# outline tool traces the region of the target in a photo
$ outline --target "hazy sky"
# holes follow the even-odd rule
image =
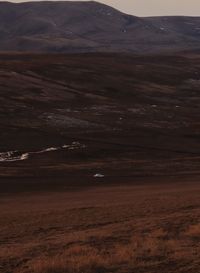
[[[99,0],[99,2],[102,2],[115,7],[127,13],[136,15],[140,16],[161,15],[185,15],[200,16],[200,0]],[[19,0],[14,0],[11,2],[23,2],[25,1]],[[85,0],[80,0],[83,1]]]

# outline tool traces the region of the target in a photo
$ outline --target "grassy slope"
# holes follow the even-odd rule
[[[89,272],[93,273],[102,272],[139,272],[143,273],[150,272],[158,273],[162,271],[170,273],[174,272],[183,273],[191,272],[195,273],[199,271],[199,251],[200,229],[199,219],[200,213],[199,193],[200,189],[198,179],[193,181],[189,179],[184,182],[175,179],[168,184],[160,185],[164,182],[160,179],[158,184],[130,186],[104,187],[74,191],[37,194],[30,193],[25,195],[10,195],[1,198],[0,228],[1,232],[1,248],[0,252],[1,262],[0,272],[27,273],[74,273]]]

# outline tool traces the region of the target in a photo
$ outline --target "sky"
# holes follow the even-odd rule
[[[126,13],[131,14],[138,16],[145,16],[168,15],[175,15],[200,16],[200,0],[100,0],[98,1],[114,7]],[[25,2],[25,0],[14,0],[11,2]],[[83,1],[85,0],[80,0]]]

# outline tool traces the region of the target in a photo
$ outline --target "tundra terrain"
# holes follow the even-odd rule
[[[161,272],[196,273],[200,271],[199,256],[200,224],[199,178],[200,154],[200,116],[200,55],[198,51],[175,54],[160,55],[100,54],[65,54],[61,55],[35,54],[1,54],[0,59],[0,188],[0,273],[95,273],[108,272],[129,273],[157,273]]]
[[[113,54],[48,55],[1,55],[0,68],[0,90],[1,94],[0,123],[0,175],[6,186],[10,180],[17,178],[24,182],[27,176],[34,180],[47,177],[51,178],[58,177],[62,180],[70,176],[82,176],[81,183],[85,183],[94,175],[98,173],[110,178],[115,177],[190,175],[199,175],[200,149],[200,125],[199,121],[200,105],[200,97],[199,93],[200,83],[200,54],[196,53],[162,56],[140,56]]]
[[[35,192],[31,191],[24,193],[1,195],[0,228],[1,240],[0,257],[0,273],[80,273],[84,272],[91,273],[107,272],[130,273],[158,273],[162,272],[171,273],[196,273],[200,271],[200,224],[199,220],[200,214],[200,202],[199,197],[200,191],[199,178],[191,178],[185,179],[158,179],[146,180],[132,179],[132,185],[125,185],[123,178],[120,185],[91,187],[50,192],[46,187],[46,192]]]
[[[178,16],[141,17],[125,14],[113,8],[98,2],[92,1],[36,1],[21,3],[15,3],[0,1],[0,37],[1,41],[0,46],[0,51],[40,52],[69,53],[92,52],[128,52],[144,54],[145,53],[151,53],[186,50],[199,49],[200,35],[200,17]]]

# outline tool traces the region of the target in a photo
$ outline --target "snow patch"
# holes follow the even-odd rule
[[[42,153],[46,152],[55,151],[59,149],[60,148],[55,147],[52,147],[48,148],[38,152],[36,153]]]
[[[7,162],[20,161],[28,159],[29,155],[29,153],[23,153],[21,154],[17,151],[10,151],[6,152],[0,153],[0,162]]]
[[[12,151],[4,152],[0,153],[0,162],[10,162],[26,160],[33,154],[41,154],[64,149],[71,150],[87,148],[85,147],[87,146],[78,142],[72,142],[72,144],[66,145],[64,145],[60,147],[51,147],[38,151],[34,151],[24,153],[16,150],[17,151]]]

